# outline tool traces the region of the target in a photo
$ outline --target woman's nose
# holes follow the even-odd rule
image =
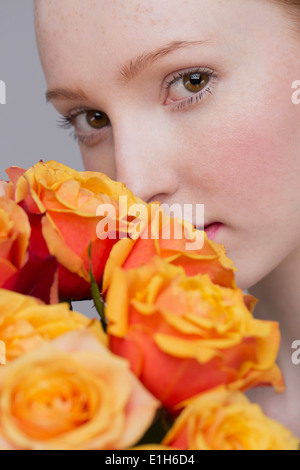
[[[135,121],[120,128],[115,133],[115,163],[117,180],[122,182],[138,197],[147,202],[155,201],[166,202],[172,198],[177,191],[179,184],[178,176],[172,161],[172,145],[168,145],[166,138],[162,136],[162,129]]]

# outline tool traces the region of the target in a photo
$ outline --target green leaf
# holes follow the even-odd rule
[[[94,303],[94,305],[100,317],[101,324],[104,331],[106,334],[107,328],[107,323],[105,315],[105,303],[103,298],[102,297],[99,287],[97,283],[93,272],[92,259],[92,241],[89,246],[89,257],[90,269],[89,274],[91,282],[91,292]]]
[[[174,422],[170,415],[166,409],[162,408],[157,413],[153,423],[146,433],[136,446],[140,446],[150,444],[160,444],[163,439],[172,426]]]

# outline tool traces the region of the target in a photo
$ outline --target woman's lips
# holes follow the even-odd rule
[[[216,222],[212,223],[205,225],[204,230],[206,233],[209,239],[213,241],[216,237],[219,231],[223,226],[223,224],[219,222]],[[203,231],[203,227],[194,227],[196,228]]]
[[[212,223],[205,226],[204,229],[209,239],[213,241],[216,237],[220,229],[222,228],[223,224],[218,222],[214,223]]]

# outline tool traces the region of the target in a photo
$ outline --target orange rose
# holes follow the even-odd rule
[[[126,197],[128,207],[136,203],[141,203],[123,184],[112,181],[105,174],[90,172],[78,172],[56,162],[51,161],[47,163],[41,162],[26,171],[18,168],[10,168],[7,172],[15,188],[15,199],[17,203],[21,203],[32,219],[36,215],[45,215],[39,220],[34,220],[37,226],[35,242],[35,248],[41,250],[44,256],[46,249],[57,259],[60,265],[59,274],[59,288],[61,297],[67,299],[72,298],[77,299],[90,298],[89,253],[89,247],[92,242],[92,261],[94,273],[97,283],[101,281],[105,264],[112,247],[116,243],[117,231],[126,229],[126,224],[119,223],[119,219],[128,215],[118,213],[120,196]],[[99,232],[99,223],[105,216],[96,216],[99,205],[109,204],[115,212],[114,229],[108,235],[106,230]],[[40,230],[37,228],[40,222]],[[38,237],[39,231],[42,236]]]
[[[0,287],[23,267],[28,259],[27,249],[28,249],[31,230],[28,218],[26,214],[21,207],[4,195],[3,197],[0,197]]]
[[[58,267],[56,260],[47,254],[43,257],[38,256],[29,246],[34,241],[33,232],[28,217],[23,209],[7,196],[0,197],[0,287],[39,298],[47,303],[58,303],[58,295],[56,274]]]
[[[145,433],[153,420],[159,404],[139,382],[130,371],[128,362],[114,356],[86,330],[68,333],[50,343],[46,343],[0,369],[0,448],[22,450],[89,450],[124,449],[135,445]]]
[[[6,196],[7,194],[8,187],[8,183],[6,181],[0,180],[0,197]]]
[[[6,364],[6,346],[4,342],[0,340],[0,366]]]
[[[207,275],[187,276],[183,268],[175,266],[156,256],[151,262],[139,268],[127,271],[121,268],[115,268],[107,296],[106,315],[109,323],[108,330],[110,347],[113,352],[130,360],[132,369],[142,382],[166,407],[170,409],[182,401],[221,384],[231,384],[240,389],[245,389],[257,385],[274,385],[278,391],[283,391],[283,381],[281,373],[275,363],[279,349],[280,337],[277,323],[255,320],[245,304],[243,292],[237,288],[227,288],[214,284]]]
[[[153,256],[158,255],[176,266],[182,266],[189,277],[198,274],[208,274],[210,278],[213,282],[225,287],[236,287],[234,274],[237,269],[233,266],[233,262],[226,256],[226,252],[224,246],[215,243],[208,239],[206,233],[195,229],[189,222],[176,218],[172,218],[165,213],[159,203],[153,203],[148,205],[148,210],[151,214],[151,223],[145,228],[140,237],[134,240],[130,239],[125,239],[118,241],[112,250],[105,268],[103,287],[103,292],[105,293],[111,281],[113,271],[116,266],[122,267],[128,269],[136,268],[148,262]],[[203,241],[201,248],[198,248],[199,243],[196,243],[197,237]]]
[[[160,451],[170,450],[174,451],[174,448],[172,447],[163,446],[158,444],[149,444],[145,445],[139,446],[130,450],[145,451],[151,451],[149,450]]]
[[[6,290],[0,289],[0,340],[6,345],[6,359],[8,362],[15,359],[44,342],[51,340],[69,331],[81,329],[90,328],[98,338],[105,344],[107,344],[107,340],[98,321],[92,321],[79,313],[71,311],[68,304],[46,305],[37,299],[12,292]]]
[[[280,424],[264,415],[261,409],[258,405],[250,403],[243,393],[228,391],[224,386],[213,391],[202,395],[186,403],[186,407],[176,421],[174,425],[161,444],[183,450],[268,450],[299,450],[299,440],[289,431]]]

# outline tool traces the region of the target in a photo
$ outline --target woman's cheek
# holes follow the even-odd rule
[[[221,119],[194,140],[193,146],[197,149],[193,154],[193,164],[186,170],[197,176],[193,183],[198,185],[199,191],[205,202],[211,198],[215,201],[217,194],[220,204],[228,203],[231,209],[243,210],[261,206],[266,210],[277,201],[279,187],[283,200],[291,195],[291,189],[296,181],[296,164],[300,159],[300,154],[296,152],[294,122],[288,122],[283,129],[281,121],[273,126],[270,125],[270,116],[266,116],[262,119],[248,115],[244,116],[240,114],[233,119]],[[298,147],[300,150],[300,138]],[[191,172],[193,166],[194,172]]]
[[[113,135],[103,141],[97,145],[90,147],[83,145],[81,147],[81,152],[84,165],[85,169],[89,171],[93,171],[105,173],[108,177],[114,180],[117,180],[117,174],[115,158],[114,153],[114,148]]]

